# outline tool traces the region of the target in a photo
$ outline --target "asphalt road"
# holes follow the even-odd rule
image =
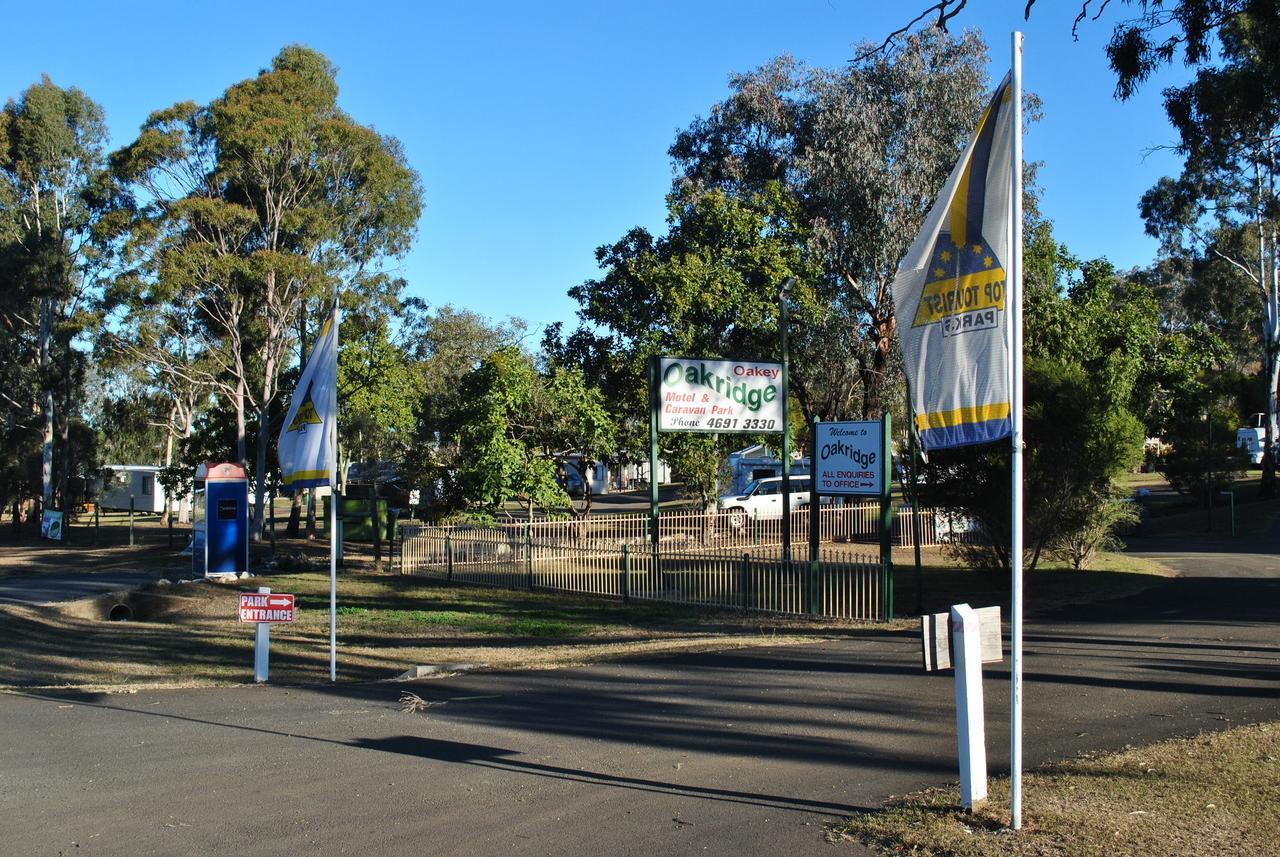
[[[0,852],[17,855],[344,854],[521,855],[726,855],[863,854],[857,845],[824,843],[822,825],[888,796],[956,778],[951,675],[921,673],[915,635],[869,635],[833,644],[687,656],[556,671],[469,675],[431,682],[314,688],[249,687],[98,696],[0,694]],[[1209,553],[1182,562],[1190,576],[1169,581],[1156,592],[1079,611],[1030,618],[1026,627],[1026,764],[1178,734],[1280,717],[1280,570],[1274,556]],[[997,668],[986,681],[989,754],[993,773],[1008,768],[1008,671]],[[403,712],[397,698],[408,689],[432,705],[423,711]]]

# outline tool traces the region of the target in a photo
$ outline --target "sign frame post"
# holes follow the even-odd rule
[[[651,544],[654,574],[660,577],[659,546],[659,465],[658,436],[661,431],[721,434],[782,434],[784,495],[783,500],[784,563],[790,563],[790,517],[786,512],[789,505],[789,444],[786,421],[787,376],[785,363],[728,359],[651,355],[647,362],[650,449],[649,454],[649,540]]]
[[[891,471],[892,463],[891,415],[885,411],[880,420],[823,422],[814,419],[812,431],[811,515],[816,503],[820,515],[820,496],[878,496],[880,517],[879,560],[884,573],[884,588],[882,608],[887,621],[893,614],[892,524],[893,520]],[[811,578],[816,578],[819,532],[811,523],[810,532]],[[831,465],[821,464],[829,458],[837,460]],[[873,426],[879,437],[873,437]]]
[[[270,623],[264,622],[257,622],[255,629],[255,644],[254,679],[256,683],[264,683],[268,681],[269,669]],[[258,587],[258,594],[271,595],[270,587]]]
[[[650,513],[649,531],[653,561],[652,568],[654,575],[660,576],[659,553],[659,491],[658,468],[659,451],[658,446],[660,395],[660,380],[659,375],[660,357],[656,355],[649,358],[650,439],[649,470]]]
[[[257,593],[240,592],[239,622],[255,624],[254,679],[256,683],[268,682],[269,670],[270,623],[294,623],[296,616],[296,603],[294,594],[273,593],[270,587],[258,587]]]
[[[891,439],[892,419],[889,412],[885,411],[881,418],[881,469],[880,516],[880,561],[885,571],[885,621],[892,621],[894,613],[894,579],[892,557],[892,534],[893,512],[891,499],[892,479],[892,444]]]
[[[819,563],[821,500],[822,495],[817,475],[816,460],[818,445],[818,435],[820,420],[814,416],[810,426],[810,490],[808,546],[809,576],[807,613],[815,617],[820,611],[820,561]]]

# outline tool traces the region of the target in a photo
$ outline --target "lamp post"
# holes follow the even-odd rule
[[[790,475],[791,453],[789,431],[789,382],[788,325],[787,304],[796,278],[790,277],[781,286],[778,293],[780,313],[779,318],[781,361],[782,443],[781,461],[782,469],[782,557],[785,568],[789,569],[791,558],[791,528]]]

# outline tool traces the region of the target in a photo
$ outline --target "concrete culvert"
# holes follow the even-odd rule
[[[109,621],[130,621],[133,617],[133,612],[131,606],[125,603],[119,603],[112,606],[109,611],[107,617]]]

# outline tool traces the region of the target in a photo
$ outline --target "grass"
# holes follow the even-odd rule
[[[940,548],[923,548],[921,573],[918,585],[913,549],[895,548],[893,552],[895,571],[895,614],[899,616],[947,611],[952,604],[969,603],[974,606],[1000,605],[1007,618],[1011,593],[1011,579],[1004,570],[974,570],[960,567]],[[1122,553],[1102,552],[1090,570],[1076,571],[1062,563],[1042,560],[1037,570],[1024,573],[1024,597],[1027,611],[1031,613],[1060,607],[1129,597],[1157,585],[1173,572],[1158,562]],[[914,625],[914,619],[899,619],[899,626]],[[917,589],[922,595],[917,611]]]
[[[641,602],[631,603],[563,594],[449,586],[407,577],[347,569],[339,575],[339,667],[342,680],[383,680],[421,663],[484,662],[496,668],[544,668],[646,654],[794,643],[915,628],[910,618],[879,627]],[[253,630],[235,620],[238,592],[264,585],[297,596],[298,621],[272,629],[272,681],[287,683],[324,682],[328,675],[328,573],[317,570],[266,574],[232,584],[153,585],[140,598],[170,612],[155,616],[140,608],[133,622],[104,622],[104,600],[87,601],[64,608],[0,605],[0,686],[97,688],[240,683],[252,679]],[[1159,567],[1119,555],[1108,560],[1116,569],[1096,572],[1038,571],[1027,576],[1028,604],[1035,608],[1127,595],[1158,582]],[[964,600],[979,606],[1008,603],[1008,576],[957,569],[937,549],[925,551],[925,609],[932,613]],[[914,571],[901,565],[909,560],[910,552],[897,552],[898,616],[914,608]]]
[[[377,572],[367,545],[350,545],[340,578],[338,631],[340,675],[345,680],[386,679],[420,663],[481,662],[502,668],[559,666],[641,654],[808,641],[916,627],[909,617],[875,629],[838,622],[697,609],[643,602],[629,604],[599,598],[447,586]],[[206,584],[157,588],[149,595],[170,605],[170,615],[125,623],[102,622],[102,606],[85,605],[69,610],[0,605],[0,687],[68,686],[93,687],[238,683],[251,680],[253,632],[234,619],[237,591],[264,585],[298,595],[299,621],[272,629],[272,681],[303,683],[328,680],[328,603],[327,543],[296,540],[278,544],[299,571],[265,574],[231,587]],[[167,529],[157,519],[137,524],[138,547],[127,547],[127,524],[104,516],[99,548],[77,545],[89,532],[81,528],[68,546],[24,540],[0,546],[0,569],[31,573],[142,567],[173,580],[190,575],[190,564],[166,547]],[[1123,597],[1158,584],[1163,567],[1117,553],[1103,556],[1096,571],[1078,572],[1048,566],[1025,576],[1028,611]],[[961,569],[938,549],[923,550],[922,599],[923,612],[939,612],[956,603],[1009,605],[1008,575]],[[901,617],[915,615],[917,581],[912,550],[895,549],[896,613]],[[255,553],[254,568],[265,563],[267,548]]]
[[[650,603],[631,604],[569,595],[448,586],[393,575],[347,571],[339,579],[338,658],[341,680],[390,679],[416,664],[477,661],[498,668],[545,668],[643,654],[805,642],[864,632],[864,628],[841,623],[709,611]],[[60,608],[0,605],[0,688],[74,687],[90,689],[242,683],[252,679],[253,627],[235,620],[239,592],[263,586],[297,595],[298,617],[294,624],[272,626],[272,680],[278,683],[307,683],[328,681],[328,575],[322,571],[262,575],[231,585],[205,583],[149,587],[140,598],[171,612],[128,622],[105,622],[103,600],[90,600]]]
[[[907,854],[919,857],[1063,857],[1079,855],[1128,855],[1132,857],[1199,857],[1230,854],[1245,857],[1276,854],[1280,834],[1280,722],[1166,741],[1117,753],[1092,755],[1042,768],[1023,777],[1023,829],[1009,830],[1007,778],[992,780],[989,802],[972,815],[958,807],[958,787],[929,789],[894,801],[883,809],[860,814],[829,830],[830,838],[858,840],[885,854]]]

